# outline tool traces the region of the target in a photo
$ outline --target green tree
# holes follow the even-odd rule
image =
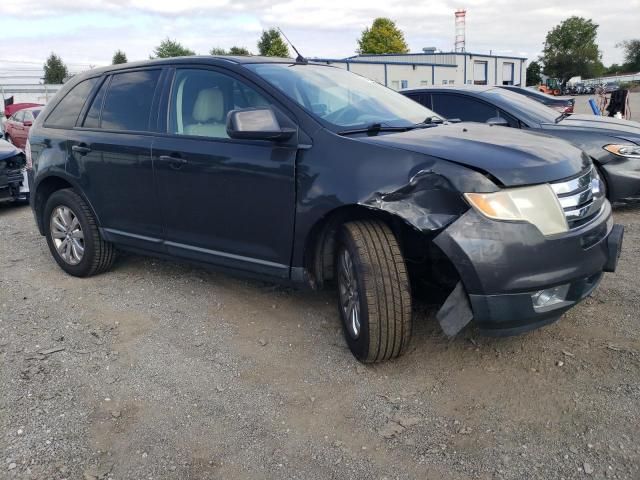
[[[117,50],[114,54],[112,60],[112,64],[114,65],[126,63],[128,62],[126,55],[123,51],[119,50]]]
[[[531,61],[527,68],[526,73],[526,86],[539,85],[542,80],[541,74],[542,68],[538,61]]]
[[[68,75],[68,71],[66,66],[63,62],[61,58],[52,52],[45,62],[44,67],[44,82],[47,84],[62,84]]]
[[[591,20],[580,17],[572,16],[562,22],[547,33],[543,53],[541,59],[544,64],[544,72],[547,76],[558,78],[563,84],[573,76],[593,77],[601,73],[604,68],[601,61],[601,54],[596,43],[598,25]]]
[[[276,28],[272,28],[263,32],[257,44],[257,47],[260,55],[264,56],[283,57],[289,57],[290,55],[288,47],[282,38],[279,31]]]
[[[391,19],[385,18],[376,18],[370,28],[368,27],[362,32],[361,37],[358,41],[358,48],[357,53],[364,54],[406,53],[408,53],[409,49],[402,32]]]
[[[623,67],[625,72],[640,72],[640,39],[634,39],[630,40],[626,40],[617,45],[622,47],[625,52],[625,63]]]
[[[152,56],[150,56],[151,59],[158,58],[165,58],[195,55],[195,52],[185,47],[178,42],[167,38],[161,42],[160,45],[155,48]]]
[[[222,55],[226,55],[228,54],[226,50],[223,48],[218,47],[214,47],[210,50],[209,54],[215,56]]]
[[[252,54],[247,48],[243,47],[232,46],[229,51],[229,55],[244,56],[251,56]],[[288,55],[288,50],[287,53]]]

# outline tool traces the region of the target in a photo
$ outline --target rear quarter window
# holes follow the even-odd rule
[[[73,128],[76,123],[83,106],[87,98],[98,81],[98,78],[92,78],[81,82],[71,89],[61,101],[57,104],[49,115],[44,123],[45,127],[62,128]]]

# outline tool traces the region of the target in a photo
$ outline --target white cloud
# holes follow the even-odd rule
[[[13,58],[42,61],[52,49],[68,61],[95,63],[109,62],[113,50],[119,48],[126,51],[130,59],[145,59],[163,38],[168,36],[203,54],[213,46],[228,47],[238,44],[254,50],[261,29],[279,25],[302,52],[309,56],[343,57],[354,54],[359,33],[377,16],[387,16],[395,20],[403,31],[412,50],[417,51],[426,46],[435,46],[444,50],[452,49],[454,33],[453,11],[463,3],[467,10],[467,47],[468,51],[512,54],[536,58],[540,51],[547,31],[569,15],[579,15],[594,19],[600,25],[598,41],[606,64],[622,61],[622,52],[614,46],[622,40],[637,37],[640,18],[640,0],[628,0],[603,7],[601,0],[566,0],[558,4],[527,0],[415,0],[411,3],[404,0],[272,0],[30,0],[0,0],[0,18],[4,18],[0,38],[3,47],[0,59]]]

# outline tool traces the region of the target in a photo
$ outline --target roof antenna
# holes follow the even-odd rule
[[[294,50],[297,55],[296,62],[297,63],[307,64],[309,62],[306,58],[302,56],[294,45],[288,38],[286,35],[279,26],[277,27],[279,31],[284,37]]]

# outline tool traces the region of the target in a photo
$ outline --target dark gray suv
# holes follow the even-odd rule
[[[594,290],[605,271],[614,271],[622,242],[622,228],[612,223],[610,206],[602,193],[600,179],[588,156],[562,140],[520,131],[475,124],[448,124],[432,111],[387,88],[345,70],[300,61],[255,57],[185,57],[94,69],[70,80],[34,123],[27,148],[34,216],[56,262],[69,274],[86,277],[111,268],[117,249],[179,258],[262,278],[317,288],[334,283],[347,343],[358,360],[372,362],[396,357],[407,348],[412,328],[412,296],[421,284],[440,290],[446,299],[437,316],[446,333],[453,335],[473,319],[488,334],[514,334],[549,323]]]

